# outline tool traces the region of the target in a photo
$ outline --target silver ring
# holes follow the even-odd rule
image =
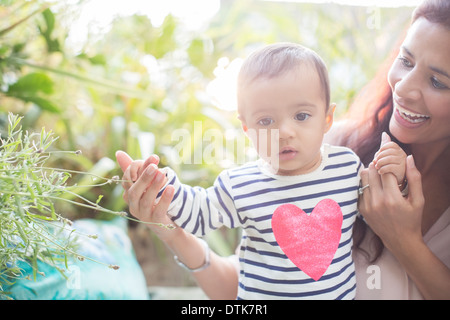
[[[366,185],[360,188],[359,189],[358,191],[359,195],[363,195],[364,190],[369,187],[369,184]]]

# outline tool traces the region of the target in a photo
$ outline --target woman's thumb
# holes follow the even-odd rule
[[[416,166],[415,165],[414,159],[412,155],[407,157],[406,168],[406,175],[408,183],[408,197],[413,205],[422,206],[424,205],[424,197],[423,193],[421,175]]]

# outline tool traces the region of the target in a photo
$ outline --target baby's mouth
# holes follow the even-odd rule
[[[430,119],[430,116],[425,115],[412,112],[403,108],[396,103],[395,107],[398,111],[400,115],[404,120],[414,124],[416,124],[424,122],[429,119]]]
[[[286,154],[295,153],[296,151],[295,149],[288,147],[284,147],[286,148],[282,148],[279,153],[280,154]]]

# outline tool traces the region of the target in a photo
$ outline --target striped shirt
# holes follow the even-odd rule
[[[322,164],[311,173],[295,176],[282,176],[272,174],[261,160],[223,171],[218,177],[212,187],[206,189],[182,184],[171,169],[167,173],[169,181],[175,188],[174,198],[169,208],[169,213],[176,224],[193,234],[200,237],[215,229],[225,226],[231,228],[241,227],[243,231],[239,253],[240,269],[238,299],[351,299],[355,297],[356,282],[351,250],[352,246],[352,227],[357,215],[359,173],[362,168],[360,160],[349,148],[322,145]],[[275,238],[271,223],[273,213],[280,205],[287,204],[295,205],[309,215],[320,201],[326,199],[333,199],[340,207],[343,215],[340,241],[331,263],[317,282],[296,266],[281,249]]]

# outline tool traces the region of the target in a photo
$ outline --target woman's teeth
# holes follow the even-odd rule
[[[418,123],[423,122],[429,119],[430,117],[425,115],[414,113],[408,110],[406,110],[396,105],[397,110],[398,110],[400,115],[403,119],[412,123]]]

